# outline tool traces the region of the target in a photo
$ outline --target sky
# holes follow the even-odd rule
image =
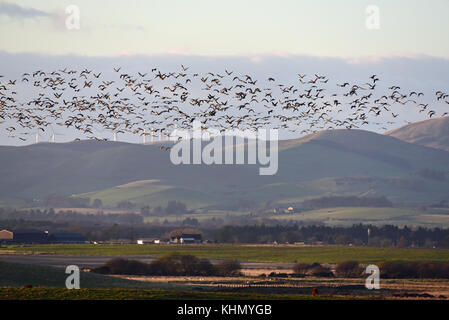
[[[374,73],[382,79],[380,86],[399,84],[405,89],[426,91],[430,97],[436,90],[448,90],[449,78],[449,0],[431,0],[427,1],[405,0],[368,1],[362,0],[317,0],[313,1],[293,0],[229,0],[225,1],[207,0],[147,0],[111,1],[50,0],[34,1],[28,0],[0,1],[0,74],[7,78],[17,78],[23,73],[40,69],[53,70],[67,66],[80,70],[86,68],[105,73],[121,65],[126,72],[146,71],[154,67],[169,71],[179,71],[181,63],[198,72],[223,72],[225,68],[252,74],[260,78],[272,76],[286,83],[295,81],[298,73],[323,74],[335,81],[365,81]],[[422,114],[406,113],[403,119],[398,118],[398,126],[408,121],[424,120]],[[21,142],[9,139],[0,127],[0,144],[27,144],[33,141]],[[61,133],[60,139],[72,139],[74,135]],[[138,141],[140,137],[126,137],[126,141]],[[45,133],[43,139],[49,139],[49,133]]]
[[[405,0],[366,1],[362,0],[317,0],[313,1],[295,0],[229,0],[225,1],[207,0],[148,0],[110,1],[20,0],[0,2],[0,18],[1,50],[11,53],[30,52],[45,54],[103,56],[143,54],[230,55],[283,55],[290,54],[332,57],[350,57],[396,55],[426,55],[449,58],[449,20],[447,16],[449,9],[449,0],[431,0],[427,1]],[[65,22],[70,15],[64,12],[69,5],[75,5],[79,10],[80,29],[67,29]],[[378,28],[371,29],[366,26],[371,15],[366,9],[375,5],[378,9]]]

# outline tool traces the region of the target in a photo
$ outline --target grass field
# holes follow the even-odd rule
[[[274,214],[264,217],[271,219],[283,221],[303,221],[305,222],[318,221],[330,226],[349,226],[360,223],[378,225],[390,224],[402,227],[405,226],[422,226],[431,228],[440,227],[449,227],[449,209],[445,208],[431,208],[423,209],[419,208],[383,207],[335,207],[304,211],[293,214]],[[181,221],[187,218],[194,218],[201,222],[208,219],[225,219],[237,217],[250,214],[249,212],[209,210],[208,211],[182,215],[172,216],[168,215],[157,217],[158,216],[145,217],[145,222],[151,223],[156,221],[160,222],[166,220],[171,222],[176,221]]]
[[[65,272],[65,268],[58,268],[56,267],[28,264],[4,262],[0,261],[0,287],[23,287],[30,283],[33,286],[65,288],[65,281],[68,276]],[[159,289],[167,289],[173,287],[172,285],[157,283],[148,283],[112,277],[93,273],[81,272],[80,277],[83,288],[122,288]]]
[[[347,260],[356,260],[362,263],[377,263],[383,261],[449,261],[449,249],[412,249],[340,246],[305,246],[283,245],[232,245],[228,244],[176,245],[121,245],[65,244],[63,245],[10,246],[0,249],[0,254],[4,252],[27,253],[49,253],[65,255],[131,256],[161,256],[173,252],[181,252],[185,254],[191,254],[199,257],[223,259],[237,259],[241,261],[272,262],[303,262],[336,263]]]
[[[328,208],[305,211],[300,213],[275,215],[271,216],[271,219],[301,221],[322,221],[327,225],[351,225],[355,223],[376,224],[378,225],[389,224],[401,226],[407,225],[408,226],[419,225],[429,227],[449,227],[449,209],[439,209],[435,208],[429,209],[408,208],[378,207],[336,207],[334,208]]]
[[[145,205],[158,206],[163,206],[167,205],[168,201],[173,200],[181,201],[187,205],[189,209],[195,209],[205,207],[214,203],[212,195],[174,186],[161,184],[159,180],[142,180],[125,184],[102,190],[74,195],[76,197],[87,197],[91,199],[100,199],[105,206],[110,207],[115,207],[120,201],[130,201],[141,206]]]

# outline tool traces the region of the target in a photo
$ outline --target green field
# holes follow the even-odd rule
[[[431,208],[427,209],[409,208],[377,207],[337,207],[333,208],[328,208],[305,211],[300,213],[290,214],[280,214],[269,216],[273,219],[299,221],[321,221],[330,226],[337,225],[349,225],[359,223],[379,225],[390,224],[400,226],[415,226],[438,227],[449,227],[449,209],[443,209]]]
[[[65,268],[60,268],[49,266],[4,262],[0,261],[0,287],[23,287],[30,283],[34,287],[50,287],[65,288],[65,281],[68,276],[65,272]],[[161,283],[152,283],[129,280],[92,273],[86,272],[81,272],[80,277],[83,288],[118,288],[161,289],[177,288],[174,286]]]
[[[390,207],[335,207],[312,210],[309,210],[293,214],[271,214],[262,217],[276,220],[285,221],[322,222],[326,225],[331,226],[351,226],[358,223],[378,225],[382,225],[389,224],[401,227],[406,226],[422,226],[431,228],[440,227],[449,227],[449,209],[445,208],[412,208]],[[229,218],[237,217],[250,214],[249,212],[237,211],[213,210],[204,210],[193,214],[175,215],[155,216],[145,217],[145,222],[150,223],[166,220],[170,222],[181,221],[187,218],[194,218],[201,222],[212,218],[225,220]]]
[[[226,244],[178,245],[97,245],[90,244],[76,245],[60,245],[12,246],[0,249],[0,253],[12,250],[17,253],[49,253],[65,255],[133,256],[160,256],[174,252],[181,252],[185,254],[190,254],[200,257],[222,259],[237,259],[241,261],[272,262],[305,262],[336,263],[347,260],[356,260],[362,263],[377,263],[383,261],[449,261],[449,249],[410,249],[343,246],[321,246],[265,245],[230,245]]]
[[[184,203],[191,209],[195,209],[207,206],[213,204],[211,196],[198,192],[182,188],[178,188],[173,186],[161,184],[159,180],[141,180],[98,191],[73,195],[76,197],[86,197],[92,199],[100,199],[105,207],[115,207],[120,201],[130,201],[141,205],[162,206],[167,205],[167,202],[175,199]]]

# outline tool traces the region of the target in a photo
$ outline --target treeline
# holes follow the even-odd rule
[[[179,201],[173,201],[168,201],[167,206],[163,207],[164,206],[157,206],[153,208],[149,206],[145,206],[141,207],[140,212],[143,216],[150,216],[173,215],[178,215],[191,213],[193,212],[188,210],[186,204],[183,203]]]
[[[384,262],[379,264],[380,273],[382,278],[414,278],[445,279],[449,279],[449,263],[435,262]]]
[[[387,261],[378,264],[381,278],[400,279],[400,278],[417,279],[449,279],[449,263],[439,262],[397,262]],[[337,264],[334,270],[331,270],[330,266],[324,265],[317,263],[298,263],[294,265],[293,270],[295,276],[306,277],[304,276],[325,277],[358,278],[361,277],[366,278],[365,268],[360,265],[357,261],[344,261]]]
[[[73,197],[54,193],[46,196],[42,200],[36,201],[29,199],[24,202],[31,207],[35,207],[38,206],[48,208],[87,208],[102,209],[104,205],[101,199],[92,199],[88,197]],[[186,204],[180,201],[172,200],[173,201],[168,201],[166,206],[155,206],[157,207],[144,206],[140,208],[140,213],[145,216],[159,215],[174,215],[192,213],[187,208]],[[137,204],[127,200],[117,202],[114,208],[122,210],[137,211],[139,208]]]
[[[293,224],[287,221],[282,223],[276,220],[254,220],[260,218],[247,216],[243,217],[224,217],[220,219],[212,218],[199,221],[193,218],[187,218],[177,221],[154,221],[145,224],[143,215],[134,213],[122,214],[105,214],[97,213],[93,214],[68,211],[55,213],[53,209],[41,210],[37,209],[23,210],[4,208],[0,208],[0,229],[27,229],[48,230],[54,232],[71,232],[82,233],[89,241],[104,241],[122,239],[134,240],[138,238],[150,238],[167,239],[169,232],[179,228],[194,228],[203,234],[203,239],[211,242],[224,243],[252,243],[256,244],[279,243],[294,243],[298,242],[346,245],[366,245],[384,247],[398,247],[449,248],[449,229],[418,227],[420,228],[399,227],[390,225],[378,226],[357,224],[350,227],[344,227],[303,224]]]
[[[314,209],[336,207],[391,207],[393,206],[392,202],[385,197],[369,197],[347,196],[330,196],[326,197],[322,197],[310,199],[306,200],[302,203],[305,208]]]
[[[86,208],[90,207],[91,198],[72,197],[56,194],[51,194],[46,196],[43,200],[43,205],[46,207],[54,207],[77,208]]]
[[[84,235],[88,241],[104,241],[122,239],[134,240],[138,238],[161,238],[173,230],[174,226],[170,225],[160,225],[144,224],[142,215],[136,214],[100,214],[102,213],[91,214],[68,211],[55,213],[54,209],[42,210],[21,210],[6,208],[0,208],[0,229],[17,230],[21,229],[34,230],[47,230],[53,233],[80,233]]]
[[[137,260],[130,260],[121,258],[117,258],[110,260],[103,266],[97,267],[91,270],[91,272],[106,274],[135,275],[156,276],[236,276],[240,275],[241,266],[239,262],[235,260],[225,260],[214,265],[207,259],[194,256],[174,253],[158,258],[150,263],[144,263]]]
[[[54,209],[35,209],[23,210],[11,208],[0,208],[0,220],[16,220],[39,221],[66,222],[71,222],[75,221],[82,224],[85,223],[94,223],[109,224],[113,223],[122,224],[143,224],[143,217],[139,214],[132,213],[120,214],[108,213],[110,214],[104,214],[100,211],[96,213],[83,213],[71,210],[59,211],[57,214]]]
[[[228,243],[293,243],[298,242],[349,245],[347,244],[360,245],[366,245],[386,247],[432,247],[449,248],[449,230],[440,228],[430,229],[421,227],[414,229],[406,227],[401,228],[396,226],[389,225],[381,226],[375,226],[358,224],[351,227],[307,226],[290,225],[290,226],[281,225],[275,226],[258,225],[248,226],[226,226],[214,231],[210,235],[214,241]]]

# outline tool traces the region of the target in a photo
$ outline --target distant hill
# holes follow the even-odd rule
[[[386,197],[396,205],[409,205],[432,204],[448,199],[449,181],[449,152],[408,143],[390,136],[359,130],[335,130],[321,132],[298,139],[280,141],[279,168],[275,176],[259,176],[259,165],[175,165],[170,162],[168,151],[161,151],[158,144],[147,145],[101,141],[81,141],[59,144],[44,143],[20,147],[0,146],[0,204],[23,204],[26,199],[41,198],[52,193],[101,199],[105,205],[112,206],[125,199],[139,205],[164,205],[170,200],[179,200],[186,203],[189,208],[217,207],[230,209],[259,206],[271,203],[282,205],[300,204],[307,199],[326,196],[354,196]]]
[[[388,135],[410,143],[414,143],[430,147],[449,151],[449,117],[443,117],[445,118],[432,119],[410,124],[386,133]]]

